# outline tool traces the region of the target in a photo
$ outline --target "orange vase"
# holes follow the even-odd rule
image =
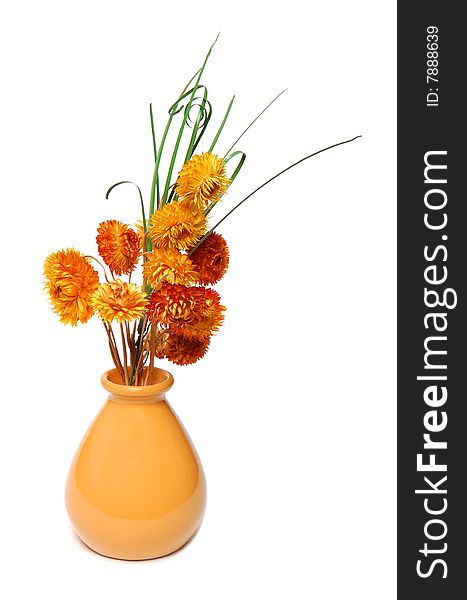
[[[69,516],[77,534],[87,546],[98,553],[109,557],[131,560],[155,558],[166,555],[182,547],[193,535],[201,523],[206,501],[206,485],[202,466],[190,439],[183,426],[166,401],[165,394],[174,384],[171,373],[156,368],[150,385],[135,387],[122,386],[117,372],[114,368],[101,377],[102,386],[109,392],[109,397],[90,427],[76,453],[69,472],[66,488],[66,503]]]

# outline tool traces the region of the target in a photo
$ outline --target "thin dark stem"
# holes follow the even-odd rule
[[[106,279],[106,282],[109,283],[109,279],[108,279],[106,270],[104,265],[98,259],[91,255],[86,255],[85,258],[89,258],[94,260],[94,261],[100,265],[103,270],[105,279]]]
[[[139,195],[143,220],[143,227],[145,234],[147,229],[145,211],[144,207],[144,203],[141,190],[138,185],[131,181],[126,180],[122,181],[116,183],[109,188],[106,193],[105,197],[108,199],[110,194],[113,189],[120,185],[125,184],[130,184],[136,187],[138,190]]]
[[[231,146],[227,152],[225,153],[224,158],[226,157],[238,142],[243,136],[252,126],[268,109],[281,95],[287,91],[287,89],[283,89],[260,113],[257,116],[247,127],[240,135]]]
[[[191,255],[204,241],[223,221],[248,199],[268,184],[289,170],[308,159],[333,148],[352,142],[358,138],[363,137],[359,135],[353,138],[332,145],[322,149],[307,156],[294,163],[281,171],[259,186],[236,205],[219,221],[206,233],[190,251],[188,255]]]

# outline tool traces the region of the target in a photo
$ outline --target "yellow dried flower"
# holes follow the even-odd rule
[[[141,286],[131,283],[126,283],[118,279],[113,282],[100,285],[92,297],[92,304],[102,320],[109,323],[115,320],[121,323],[131,321],[143,317],[147,301],[147,297]]]
[[[94,311],[91,305],[91,296],[99,285],[98,274],[90,264],[90,260],[81,253],[71,248],[52,253],[46,259],[44,264],[45,288],[48,294],[53,308],[62,323],[75,326],[78,322],[85,323],[90,319]]]
[[[184,250],[195,245],[206,231],[206,218],[202,210],[183,201],[167,204],[161,209],[154,212],[152,216],[148,235],[154,246],[158,248]]]
[[[174,284],[190,285],[198,280],[198,274],[188,256],[172,249],[156,249],[152,253],[148,253],[146,262],[144,264],[144,276],[150,286],[156,287],[163,282]]]
[[[142,244],[140,236],[132,229],[127,225],[115,220],[109,220],[100,224],[98,228],[98,234],[96,238],[99,253],[110,270],[117,275],[128,274],[132,272],[138,262],[141,250]]]
[[[211,202],[217,202],[223,194],[227,191],[230,181],[226,174],[226,165],[223,159],[212,153],[207,152],[199,155],[194,155],[182,168],[178,176],[176,187],[176,191],[179,196],[185,200],[203,209],[207,208]]]

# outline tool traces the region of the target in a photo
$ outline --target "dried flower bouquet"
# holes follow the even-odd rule
[[[44,264],[45,286],[53,309],[63,324],[85,323],[95,314],[101,319],[107,336],[111,355],[123,383],[128,386],[141,386],[151,382],[155,358],[166,358],[178,365],[192,364],[205,355],[212,337],[222,325],[225,310],[218,293],[213,287],[225,274],[229,263],[229,251],[225,239],[214,231],[225,218],[261,188],[289,169],[312,156],[336,146],[350,142],[357,138],[335,144],[303,158],[269,179],[231,209],[226,216],[213,226],[208,225],[211,212],[231,187],[245,162],[246,154],[234,148],[242,136],[282,93],[277,96],[253,121],[221,157],[215,151],[234,102],[233,97],[210,144],[204,152],[197,152],[212,116],[207,88],[200,82],[214,44],[209,50],[202,66],[190,80],[168,112],[169,116],[160,143],[156,143],[152,106],[150,116],[155,164],[147,213],[141,189],[136,185],[141,203],[142,220],[131,226],[111,218],[98,226],[96,241],[101,261],[72,248],[60,250],[49,255]],[[179,114],[181,120],[165,178],[161,172],[161,158],[166,149],[167,135]],[[94,263],[102,268],[105,281],[100,281]],[[138,266],[141,272],[140,282],[131,281]],[[176,161],[182,159],[184,164],[178,173],[174,173]],[[108,190],[107,197],[116,186],[133,182],[121,181]],[[230,175],[227,171],[231,164],[235,165]]]

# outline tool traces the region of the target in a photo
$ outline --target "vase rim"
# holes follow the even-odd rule
[[[154,367],[154,373],[153,378],[157,381],[149,385],[141,386],[128,386],[118,382],[122,380],[121,379],[116,368],[104,372],[101,378],[101,383],[105,390],[109,392],[112,396],[116,397],[123,401],[129,402],[133,401],[136,402],[141,401],[145,402],[163,399],[164,395],[173,385],[174,379],[171,373],[163,369]]]

